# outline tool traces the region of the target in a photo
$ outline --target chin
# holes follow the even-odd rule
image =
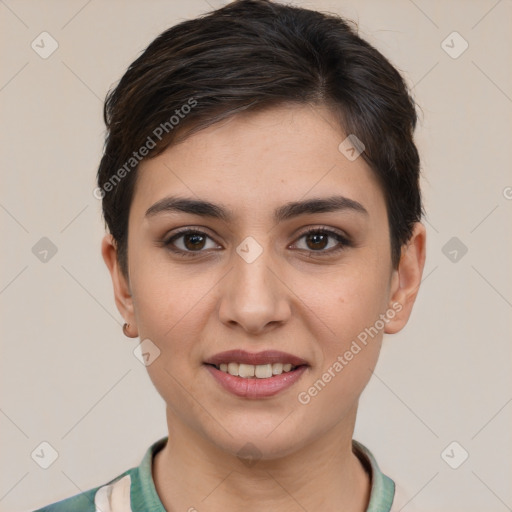
[[[298,435],[299,430],[293,425],[284,425],[286,421],[280,424],[285,415],[276,419],[275,415],[271,424],[267,422],[261,423],[255,421],[250,424],[234,426],[224,425],[231,436],[225,430],[205,433],[206,438],[220,450],[239,459],[251,461],[262,460],[276,460],[291,455],[307,443],[307,434],[303,428]]]

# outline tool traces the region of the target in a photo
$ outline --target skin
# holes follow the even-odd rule
[[[372,171],[361,157],[351,162],[337,148],[346,137],[325,107],[304,105],[276,107],[256,113],[243,113],[199,132],[155,158],[141,162],[129,218],[128,277],[123,275],[117,261],[115,243],[108,233],[102,242],[102,254],[111,274],[117,307],[130,327],[130,336],[150,339],[162,352],[147,368],[151,380],[165,401],[170,442],[154,457],[153,474],[158,495],[168,512],[195,508],[201,512],[274,510],[287,511],[343,510],[357,512],[366,510],[370,494],[370,478],[350,448],[359,399],[377,362],[383,334],[399,332],[408,321],[419,288],[425,260],[425,227],[417,222],[411,240],[403,247],[399,269],[392,268],[388,222],[384,197]],[[308,361],[310,367],[292,387],[272,397],[253,399],[236,397],[220,387],[202,363],[216,353],[236,348],[254,352],[271,349],[292,353]],[[298,392],[306,391],[346,351],[361,332],[397,303],[402,307],[368,343],[306,406],[298,401]],[[275,224],[272,217],[274,209],[291,201],[328,197],[336,193],[361,203],[368,214],[350,210],[306,214]],[[183,212],[164,212],[148,217],[146,209],[169,194],[221,203],[233,211],[234,219],[228,222]],[[174,241],[176,250],[189,251],[190,257],[179,257],[161,243],[183,226],[200,230],[208,236],[198,246],[184,236]],[[332,253],[341,244],[332,236],[315,241],[302,234],[316,226],[348,234],[353,244]],[[248,235],[256,239],[264,252],[249,264],[235,250]],[[248,441],[257,447],[259,460],[251,466],[236,455]]]

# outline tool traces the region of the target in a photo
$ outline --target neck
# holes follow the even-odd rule
[[[153,461],[153,476],[157,492],[167,512],[182,510],[217,512],[228,512],[242,510],[255,512],[265,508],[287,512],[302,510],[344,510],[348,512],[366,512],[370,494],[370,479],[358,458],[352,453],[352,437],[356,410],[347,427],[340,424],[313,442],[284,457],[276,459],[260,459],[252,463],[244,461],[214,445],[172,416],[168,410],[169,439],[164,448],[158,452]]]

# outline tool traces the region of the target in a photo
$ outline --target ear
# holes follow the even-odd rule
[[[120,313],[127,323],[133,326],[134,331],[136,328],[136,320],[134,312],[134,308],[128,279],[124,275],[118,262],[117,253],[117,245],[111,234],[107,233],[103,238],[101,248],[102,255],[106,265],[111,275],[114,290],[115,302]]]
[[[384,332],[388,334],[393,334],[400,331],[406,324],[409,318],[420,287],[426,256],[426,231],[425,227],[422,223],[418,222],[414,225],[412,237],[402,248],[401,256],[398,268],[393,273],[391,286],[390,307],[395,311],[395,315],[386,325]]]

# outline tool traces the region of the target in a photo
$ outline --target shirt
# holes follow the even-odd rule
[[[107,483],[41,508],[32,512],[166,512],[156,491],[152,473],[152,467],[153,459],[157,452],[165,446],[168,437],[164,437],[152,444],[147,450],[139,466],[131,468]],[[370,500],[366,512],[392,512],[391,506],[395,492],[395,485],[394,481],[382,473],[372,453],[362,444],[352,439],[353,451],[359,459],[370,476],[371,484]]]

